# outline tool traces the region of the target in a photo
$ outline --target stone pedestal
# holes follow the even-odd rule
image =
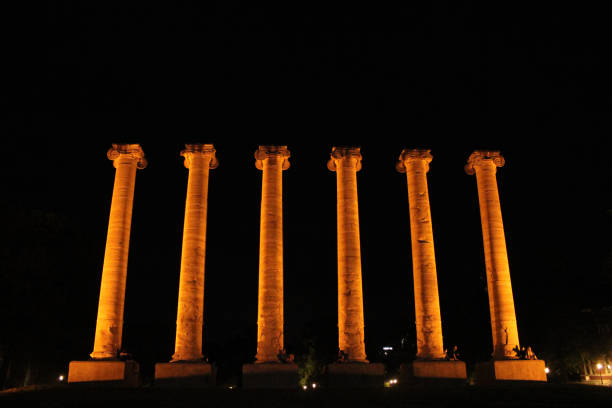
[[[417,360],[410,363],[402,364],[400,368],[400,384],[422,381],[422,380],[443,381],[455,381],[463,383],[467,379],[466,370],[466,366],[463,361],[433,360]]]
[[[492,383],[496,381],[538,381],[547,382],[547,377],[545,371],[545,360],[494,360],[492,361],[477,363],[475,369],[474,382],[477,384],[485,384]]]
[[[171,362],[169,363],[157,363],[155,366],[155,384],[161,386],[197,387],[215,386],[216,382],[216,370],[215,366],[207,363],[195,362]]]
[[[286,389],[299,388],[299,383],[298,368],[297,364],[289,363],[258,363],[254,364],[244,364],[242,370],[242,384],[243,388],[267,388]]]
[[[381,363],[335,363],[327,366],[327,370],[323,380],[326,387],[333,388],[351,388],[378,387],[382,388],[384,385],[384,365]]]
[[[96,360],[90,360],[88,361],[71,361],[69,365],[68,383],[78,383],[85,384],[89,383],[106,384],[114,386],[135,387],[139,386],[139,367],[138,363],[134,361]]]

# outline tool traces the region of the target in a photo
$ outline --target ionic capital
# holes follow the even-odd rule
[[[217,159],[215,154],[216,150],[212,144],[186,144],[185,149],[181,151],[180,155],[184,157],[184,166],[189,169],[191,162],[193,156],[209,157],[209,168],[213,169],[217,168],[219,163]]]
[[[489,165],[493,165],[496,167],[502,167],[505,163],[505,159],[500,155],[502,154],[498,151],[475,150],[469,157],[467,163],[464,168],[468,175],[473,175],[475,171],[474,167]]]
[[[290,158],[290,153],[286,146],[259,146],[258,150],[254,153],[255,161],[255,165],[258,170],[263,170],[263,162],[267,159],[273,157],[279,157],[282,161],[282,170],[286,170],[290,167],[289,156]]]
[[[112,144],[112,148],[107,151],[107,155],[108,159],[113,161],[113,164],[116,169],[117,165],[117,159],[122,156],[129,156],[129,157],[137,160],[137,169],[144,169],[147,165],[147,161],[144,152],[139,144]]]
[[[327,163],[327,166],[330,171],[336,171],[338,166],[337,162],[343,159],[355,159],[355,168],[357,172],[362,168],[361,159],[362,161],[362,156],[360,152],[360,147],[333,147],[332,150],[330,159]]]
[[[400,154],[399,159],[396,165],[396,170],[401,173],[406,173],[406,167],[405,163],[411,161],[415,161],[420,160],[424,162],[425,166],[425,172],[429,172],[429,164],[432,160],[432,156],[429,149],[403,149],[402,153]]]

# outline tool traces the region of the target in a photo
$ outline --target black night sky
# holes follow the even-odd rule
[[[287,349],[299,355],[304,338],[315,338],[319,347],[334,354],[337,346],[336,261],[336,177],[325,167],[332,145],[356,145],[362,148],[363,164],[358,180],[367,352],[374,361],[381,346],[413,338],[414,309],[406,176],[394,170],[402,148],[430,148],[433,158],[428,176],[445,344],[458,344],[467,359],[485,360],[492,350],[476,180],[462,169],[473,149],[501,150],[507,164],[497,173],[521,343],[543,352],[549,333],[563,334],[563,315],[582,308],[609,306],[612,284],[612,166],[610,159],[608,28],[607,14],[591,5],[545,6],[459,4],[363,8],[348,2],[331,5],[254,6],[246,2],[173,2],[163,7],[57,1],[3,13],[12,34],[4,39],[3,52],[1,207],[2,211],[1,338],[3,353],[28,354],[48,371],[66,370],[69,360],[86,359],[92,348],[114,170],[105,153],[113,142],[141,143],[150,165],[137,174],[128,271],[123,345],[150,375],[154,362],[169,361],[173,350],[187,171],[179,154],[188,142],[214,143],[220,165],[210,173],[206,268],[204,350],[213,361],[233,353],[250,359],[255,355],[261,173],[255,168],[253,154],[259,144],[284,144],[291,150],[291,168],[284,173],[285,335]]]

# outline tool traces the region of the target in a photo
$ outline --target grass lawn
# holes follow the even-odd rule
[[[370,389],[319,389],[306,391],[294,390],[194,389],[163,389],[148,387],[133,389],[74,387],[68,385],[9,390],[0,392],[0,407],[96,407],[115,408],[120,406],[169,407],[263,407],[267,408],[306,407],[351,407],[485,407],[612,407],[612,388],[574,384],[565,385],[551,384],[497,384],[489,386],[422,386]]]

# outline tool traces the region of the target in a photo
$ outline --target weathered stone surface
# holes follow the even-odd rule
[[[501,209],[496,178],[496,168],[504,165],[505,161],[498,151],[475,151],[469,158],[465,169],[468,174],[476,174],[482,228],[491,321],[493,342],[493,359],[502,360],[516,357],[513,348],[519,347],[519,340],[510,275]]]
[[[89,361],[73,361],[69,363],[68,383],[106,383],[110,385],[117,386],[135,387],[139,385],[139,366],[137,362],[133,361],[117,361],[91,360]]]
[[[329,170],[337,172],[337,223],[338,245],[338,315],[339,349],[348,354],[348,361],[355,362],[367,362],[365,350],[363,300],[358,205],[356,172],[361,168],[361,155],[359,147],[345,148],[334,147],[327,165]]]
[[[206,237],[209,169],[217,168],[218,164],[213,145],[209,144],[190,144],[180,153],[185,159],[184,164],[189,170],[184,223],[177,314],[175,349],[172,362],[189,361],[197,362],[202,360],[202,341],[204,294]],[[178,366],[171,366],[179,375],[181,371],[176,371]],[[165,372],[175,372],[168,368]]]
[[[284,389],[299,388],[298,365],[291,363],[258,363],[256,364],[247,364],[243,365],[242,374],[242,384],[243,388],[286,388]]]
[[[144,153],[138,144],[114,144],[107,154],[116,169],[110,213],[101,284],[94,345],[91,357],[97,359],[117,358],[121,348],[125,291],[127,272],[127,266],[135,181],[137,168],[141,169],[145,167],[147,163],[144,157]]]
[[[400,368],[400,383],[413,379],[451,379],[464,380],[467,378],[466,373],[466,366],[464,362],[458,360],[454,361],[440,360],[417,360],[410,363],[402,364]]]
[[[478,384],[485,384],[497,381],[547,381],[547,377],[545,371],[545,360],[518,360],[495,360],[476,364],[475,371],[474,382]]]
[[[417,345],[417,359],[444,359],[444,354],[441,319],[434,246],[434,242],[427,181],[427,174],[432,157],[429,150],[403,149],[396,167],[398,171],[406,173],[407,177],[410,217],[410,224],[415,302]]]
[[[289,168],[289,158],[290,154],[286,146],[260,146],[255,153],[256,167],[262,171],[262,190],[260,230],[259,278],[258,301],[258,323],[257,352],[256,359],[258,363],[278,362],[278,352],[284,349],[284,314],[283,291],[283,233],[282,210],[282,171]]]
[[[334,388],[376,387],[384,387],[384,365],[380,363],[362,363],[354,362],[352,363],[335,363],[327,366],[327,370],[324,376],[323,381],[326,387]]]
[[[207,363],[185,362],[171,362],[169,363],[157,363],[155,367],[155,384],[160,386],[197,387],[201,387],[214,386],[216,382],[216,371],[215,366]]]

